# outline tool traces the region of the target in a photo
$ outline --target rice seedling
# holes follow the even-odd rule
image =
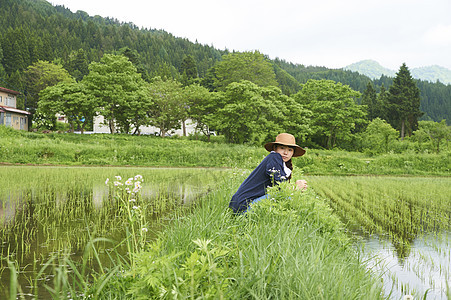
[[[104,275],[103,270],[115,265],[110,258],[111,253],[116,252],[121,255],[128,253],[126,261],[132,262],[133,254],[141,249],[145,243],[154,237],[154,232],[159,230],[166,214],[184,204],[193,204],[196,198],[211,191],[224,175],[224,170],[204,169],[163,169],[129,168],[23,167],[5,167],[0,167],[0,237],[1,241],[0,250],[2,259],[0,263],[2,288],[9,286],[9,277],[16,278],[16,286],[24,288],[24,294],[32,293],[28,290],[39,288],[35,293],[43,293],[43,282],[48,281],[50,274],[55,286],[63,290],[45,290],[46,295],[55,295],[63,293],[74,293],[67,284],[75,280],[67,277],[64,268],[75,272],[73,267],[79,258],[88,257],[82,267]],[[39,265],[53,257],[53,262],[46,267],[45,271],[39,272]],[[96,240],[96,247],[88,253],[84,249],[92,240]],[[17,266],[15,274],[6,260],[14,261]],[[27,266],[30,272],[18,266]],[[120,184],[121,190],[113,186]],[[37,284],[29,284],[30,279]],[[103,236],[109,239],[96,239]],[[0,298],[8,296],[0,294]]]
[[[390,262],[388,268],[386,265],[382,268],[375,267],[379,273],[388,274],[383,278],[386,282],[386,294],[392,293],[399,296],[408,293],[413,295],[417,298],[432,297],[440,299],[449,293],[449,266],[451,262],[450,250],[451,206],[451,178],[391,177],[351,177],[315,176],[309,178],[309,184],[316,192],[329,202],[334,210],[355,234],[361,236],[369,245],[367,253],[372,253],[380,259]],[[379,240],[386,241],[379,244]]]

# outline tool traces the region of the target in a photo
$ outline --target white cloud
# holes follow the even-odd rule
[[[440,24],[432,28],[424,34],[423,39],[424,42],[440,46],[451,45],[451,24],[449,25],[444,25]]]

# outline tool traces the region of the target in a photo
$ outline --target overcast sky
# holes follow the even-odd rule
[[[341,68],[353,63],[367,59],[375,60],[383,66],[397,71],[404,61],[410,69],[433,65],[437,65],[451,69],[451,0],[271,0],[121,0],[48,0],[51,4],[64,6],[74,12],[81,9],[92,16],[112,17],[124,22],[131,22],[140,27],[151,29],[161,29],[174,35],[204,44],[211,45],[218,49],[249,51],[257,50],[273,59],[277,57],[286,61],[305,65],[324,66],[331,68]]]

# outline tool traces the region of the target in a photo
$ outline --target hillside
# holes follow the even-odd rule
[[[415,68],[409,68],[413,78],[434,83],[438,81],[444,84],[451,84],[451,70],[435,65],[434,66],[430,66]],[[372,79],[379,79],[382,75],[390,77],[395,77],[397,71],[386,68],[382,66],[377,62],[373,60],[364,60],[359,62],[349,65],[343,68],[345,70],[353,71],[363,75],[365,75]]]
[[[182,62],[188,55],[194,59],[200,83],[208,77],[208,73],[222,57],[232,51],[216,49],[213,45],[205,45],[182,38],[178,38],[163,30],[140,28],[131,23],[122,23],[111,17],[90,16],[84,11],[73,12],[62,6],[54,6],[43,0],[0,0],[0,5],[3,15],[0,19],[0,86],[21,91],[23,96],[18,100],[18,108],[24,108],[27,85],[24,79],[24,71],[32,64],[40,60],[59,62],[72,76],[78,80],[88,73],[87,64],[97,61],[106,53],[127,53],[145,80],[157,76],[171,77],[180,80],[183,74]],[[286,95],[295,94],[308,79],[325,79],[343,83],[360,92],[364,92],[369,81],[372,81],[379,92],[382,82],[388,90],[393,75],[387,75],[381,80],[372,80],[377,75],[361,75],[362,71],[335,69],[317,66],[306,66],[289,62],[279,59],[272,60],[278,85]],[[426,113],[422,118],[438,121],[444,118],[451,121],[451,87],[426,79],[431,82],[423,81],[419,82],[422,99],[421,109]],[[384,74],[380,69],[379,74]]]

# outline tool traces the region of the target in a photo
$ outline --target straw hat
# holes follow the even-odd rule
[[[295,151],[294,152],[293,157],[296,157],[304,155],[306,151],[303,148],[296,144],[295,138],[293,135],[286,133],[280,133],[276,138],[275,142],[271,142],[264,145],[265,149],[268,151],[272,151],[274,150],[273,146],[276,145],[284,145],[292,147],[294,147]]]

